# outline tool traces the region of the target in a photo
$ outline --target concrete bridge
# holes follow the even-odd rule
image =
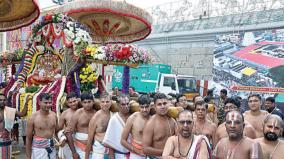
[[[263,10],[250,12],[246,12],[235,14],[205,18],[201,17],[198,19],[177,22],[159,23],[154,24],[152,33],[145,40],[135,43],[151,50],[156,58],[156,63],[166,63],[173,66],[173,71],[177,73],[193,75],[197,76],[201,79],[208,79],[212,78],[212,66],[214,42],[216,35],[227,34],[237,34],[254,31],[262,30],[271,30],[284,28],[284,9],[279,9]]]

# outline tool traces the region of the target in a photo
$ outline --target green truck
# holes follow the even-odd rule
[[[184,94],[188,100],[192,100],[194,96],[199,94],[199,90],[197,88],[197,82],[195,77],[186,75],[177,75],[171,73],[171,66],[163,64],[155,64],[151,65],[141,65],[136,68],[130,68],[130,77],[129,75],[130,82],[130,86],[134,87],[136,91],[140,93],[159,92],[167,94],[172,93],[176,94],[177,93]],[[123,72],[124,66],[114,66],[113,71],[114,71],[112,79],[112,88],[117,87],[120,89],[122,88]]]

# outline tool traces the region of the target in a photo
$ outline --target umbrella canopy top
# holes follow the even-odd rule
[[[0,0],[0,32],[1,32],[18,29],[18,28],[29,25],[37,19],[40,13],[40,11],[37,2],[34,0]]]
[[[141,40],[147,37],[151,33],[151,28],[152,18],[149,13],[142,9],[129,4],[124,1],[104,0],[78,0],[64,5],[58,9],[58,12],[66,13],[73,18],[86,25],[91,29],[91,33],[94,43],[128,43]]]

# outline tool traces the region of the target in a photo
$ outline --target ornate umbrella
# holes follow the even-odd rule
[[[145,38],[150,34],[151,30],[151,26],[152,18],[149,13],[124,1],[112,0],[78,0],[66,4],[59,8],[57,12],[62,12],[66,13],[73,18],[84,24],[90,28],[92,37],[95,43],[128,43],[141,40]]]
[[[26,26],[34,22],[38,17],[40,13],[40,11],[37,3],[36,0],[0,0],[0,32],[8,31],[17,29],[21,27]]]

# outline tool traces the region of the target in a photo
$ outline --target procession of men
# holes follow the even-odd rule
[[[74,93],[68,93],[66,103],[67,108],[62,112],[60,117],[57,117],[55,113],[51,111],[53,94],[45,93],[40,94],[39,99],[40,110],[32,114],[28,119],[26,143],[25,151],[27,159],[137,159],[241,159],[282,159],[281,152],[284,148],[284,143],[281,139],[283,132],[283,122],[280,110],[273,107],[269,106],[269,102],[274,102],[273,98],[269,97],[266,101],[266,106],[267,110],[261,110],[262,100],[259,94],[252,94],[247,97],[249,109],[241,114],[241,104],[237,97],[223,96],[220,104],[214,104],[214,112],[210,112],[215,116],[221,105],[224,115],[222,121],[218,121],[219,125],[210,120],[208,104],[204,101],[202,96],[196,96],[191,106],[186,104],[186,98],[181,95],[177,95],[177,103],[173,104],[171,96],[160,93],[156,93],[151,97],[146,94],[137,94],[136,98],[120,93],[113,99],[114,95],[103,93],[96,100],[92,93],[84,92],[79,97]],[[7,99],[4,94],[0,94],[0,159],[11,159],[11,131],[15,116],[21,117],[26,115],[27,111],[26,105],[22,112],[15,111],[16,109],[8,107],[7,103]],[[179,107],[184,110],[177,112],[175,118],[169,115],[170,107]],[[132,106],[133,102],[139,105],[139,109],[134,112]],[[114,104],[118,110],[113,111]],[[99,100],[99,109],[96,105]]]

